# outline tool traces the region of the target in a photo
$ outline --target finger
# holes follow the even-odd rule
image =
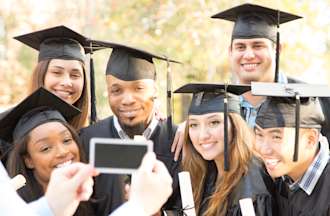
[[[140,171],[151,172],[152,172],[156,160],[156,156],[154,152],[147,152],[143,158],[141,164],[139,168]]]
[[[175,136],[173,142],[171,146],[171,152],[174,152],[176,148],[180,135],[180,131],[178,130],[176,130]]]
[[[78,193],[78,198],[81,200],[85,201],[89,199],[93,192],[93,188],[94,182],[92,178],[90,176],[82,185],[80,189],[80,193]]]
[[[180,134],[177,146],[175,153],[175,155],[174,160],[176,161],[178,160],[184,144],[184,133],[180,133]]]
[[[78,170],[76,174],[74,175],[70,181],[72,182],[73,187],[77,187],[77,188],[83,184],[87,179],[93,176],[94,172],[94,168],[90,165],[85,164],[81,164],[81,165]]]
[[[78,171],[83,164],[79,162],[71,164],[70,165],[59,168],[55,168],[53,172],[56,173],[62,173],[68,178],[72,178]]]

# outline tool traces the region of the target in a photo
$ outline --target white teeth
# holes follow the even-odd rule
[[[269,165],[274,166],[280,161],[277,159],[268,159],[266,160],[265,161],[266,165]]]
[[[246,69],[252,69],[256,68],[258,64],[243,64],[243,67]]]
[[[56,165],[57,168],[64,167],[71,164],[72,162],[72,160],[68,160],[70,161],[67,161],[63,163]]]
[[[208,149],[212,147],[214,145],[211,143],[204,143],[206,144],[201,144],[201,147],[205,149]]]

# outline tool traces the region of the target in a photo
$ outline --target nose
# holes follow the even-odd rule
[[[135,100],[135,99],[132,93],[128,92],[127,92],[123,95],[122,104],[125,105],[130,105],[134,104]]]
[[[199,137],[199,141],[202,142],[208,140],[210,137],[209,129],[203,125],[200,126]]]
[[[72,86],[72,80],[69,74],[65,73],[62,77],[61,81],[61,85],[64,86]]]
[[[267,139],[262,139],[264,140],[260,140],[256,142],[258,152],[262,155],[271,155],[273,153],[273,149],[271,144],[269,140]]]
[[[62,145],[64,144],[59,144],[57,148],[57,157],[66,157],[69,152],[69,151],[66,146]]]
[[[248,59],[253,59],[255,56],[254,50],[250,47],[247,47],[244,53],[243,58]]]

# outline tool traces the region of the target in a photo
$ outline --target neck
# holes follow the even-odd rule
[[[125,125],[120,122],[119,123],[121,127],[124,131],[130,138],[134,138],[135,135],[142,135],[145,130],[149,125],[150,124],[152,119],[152,114],[146,121],[137,123],[138,124],[132,125]]]
[[[251,91],[247,92],[243,94],[244,99],[248,101],[251,105],[255,107],[262,103],[263,100],[264,102],[265,98],[264,96],[258,96],[252,95]]]

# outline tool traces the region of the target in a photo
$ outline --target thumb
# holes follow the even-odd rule
[[[84,164],[80,166],[78,170],[73,177],[69,180],[71,183],[73,187],[78,187],[84,183],[89,177],[93,176],[94,172],[94,170],[92,166],[90,165]]]
[[[156,156],[154,152],[147,152],[143,158],[140,166],[139,170],[148,172],[152,172],[153,171],[156,160]]]

